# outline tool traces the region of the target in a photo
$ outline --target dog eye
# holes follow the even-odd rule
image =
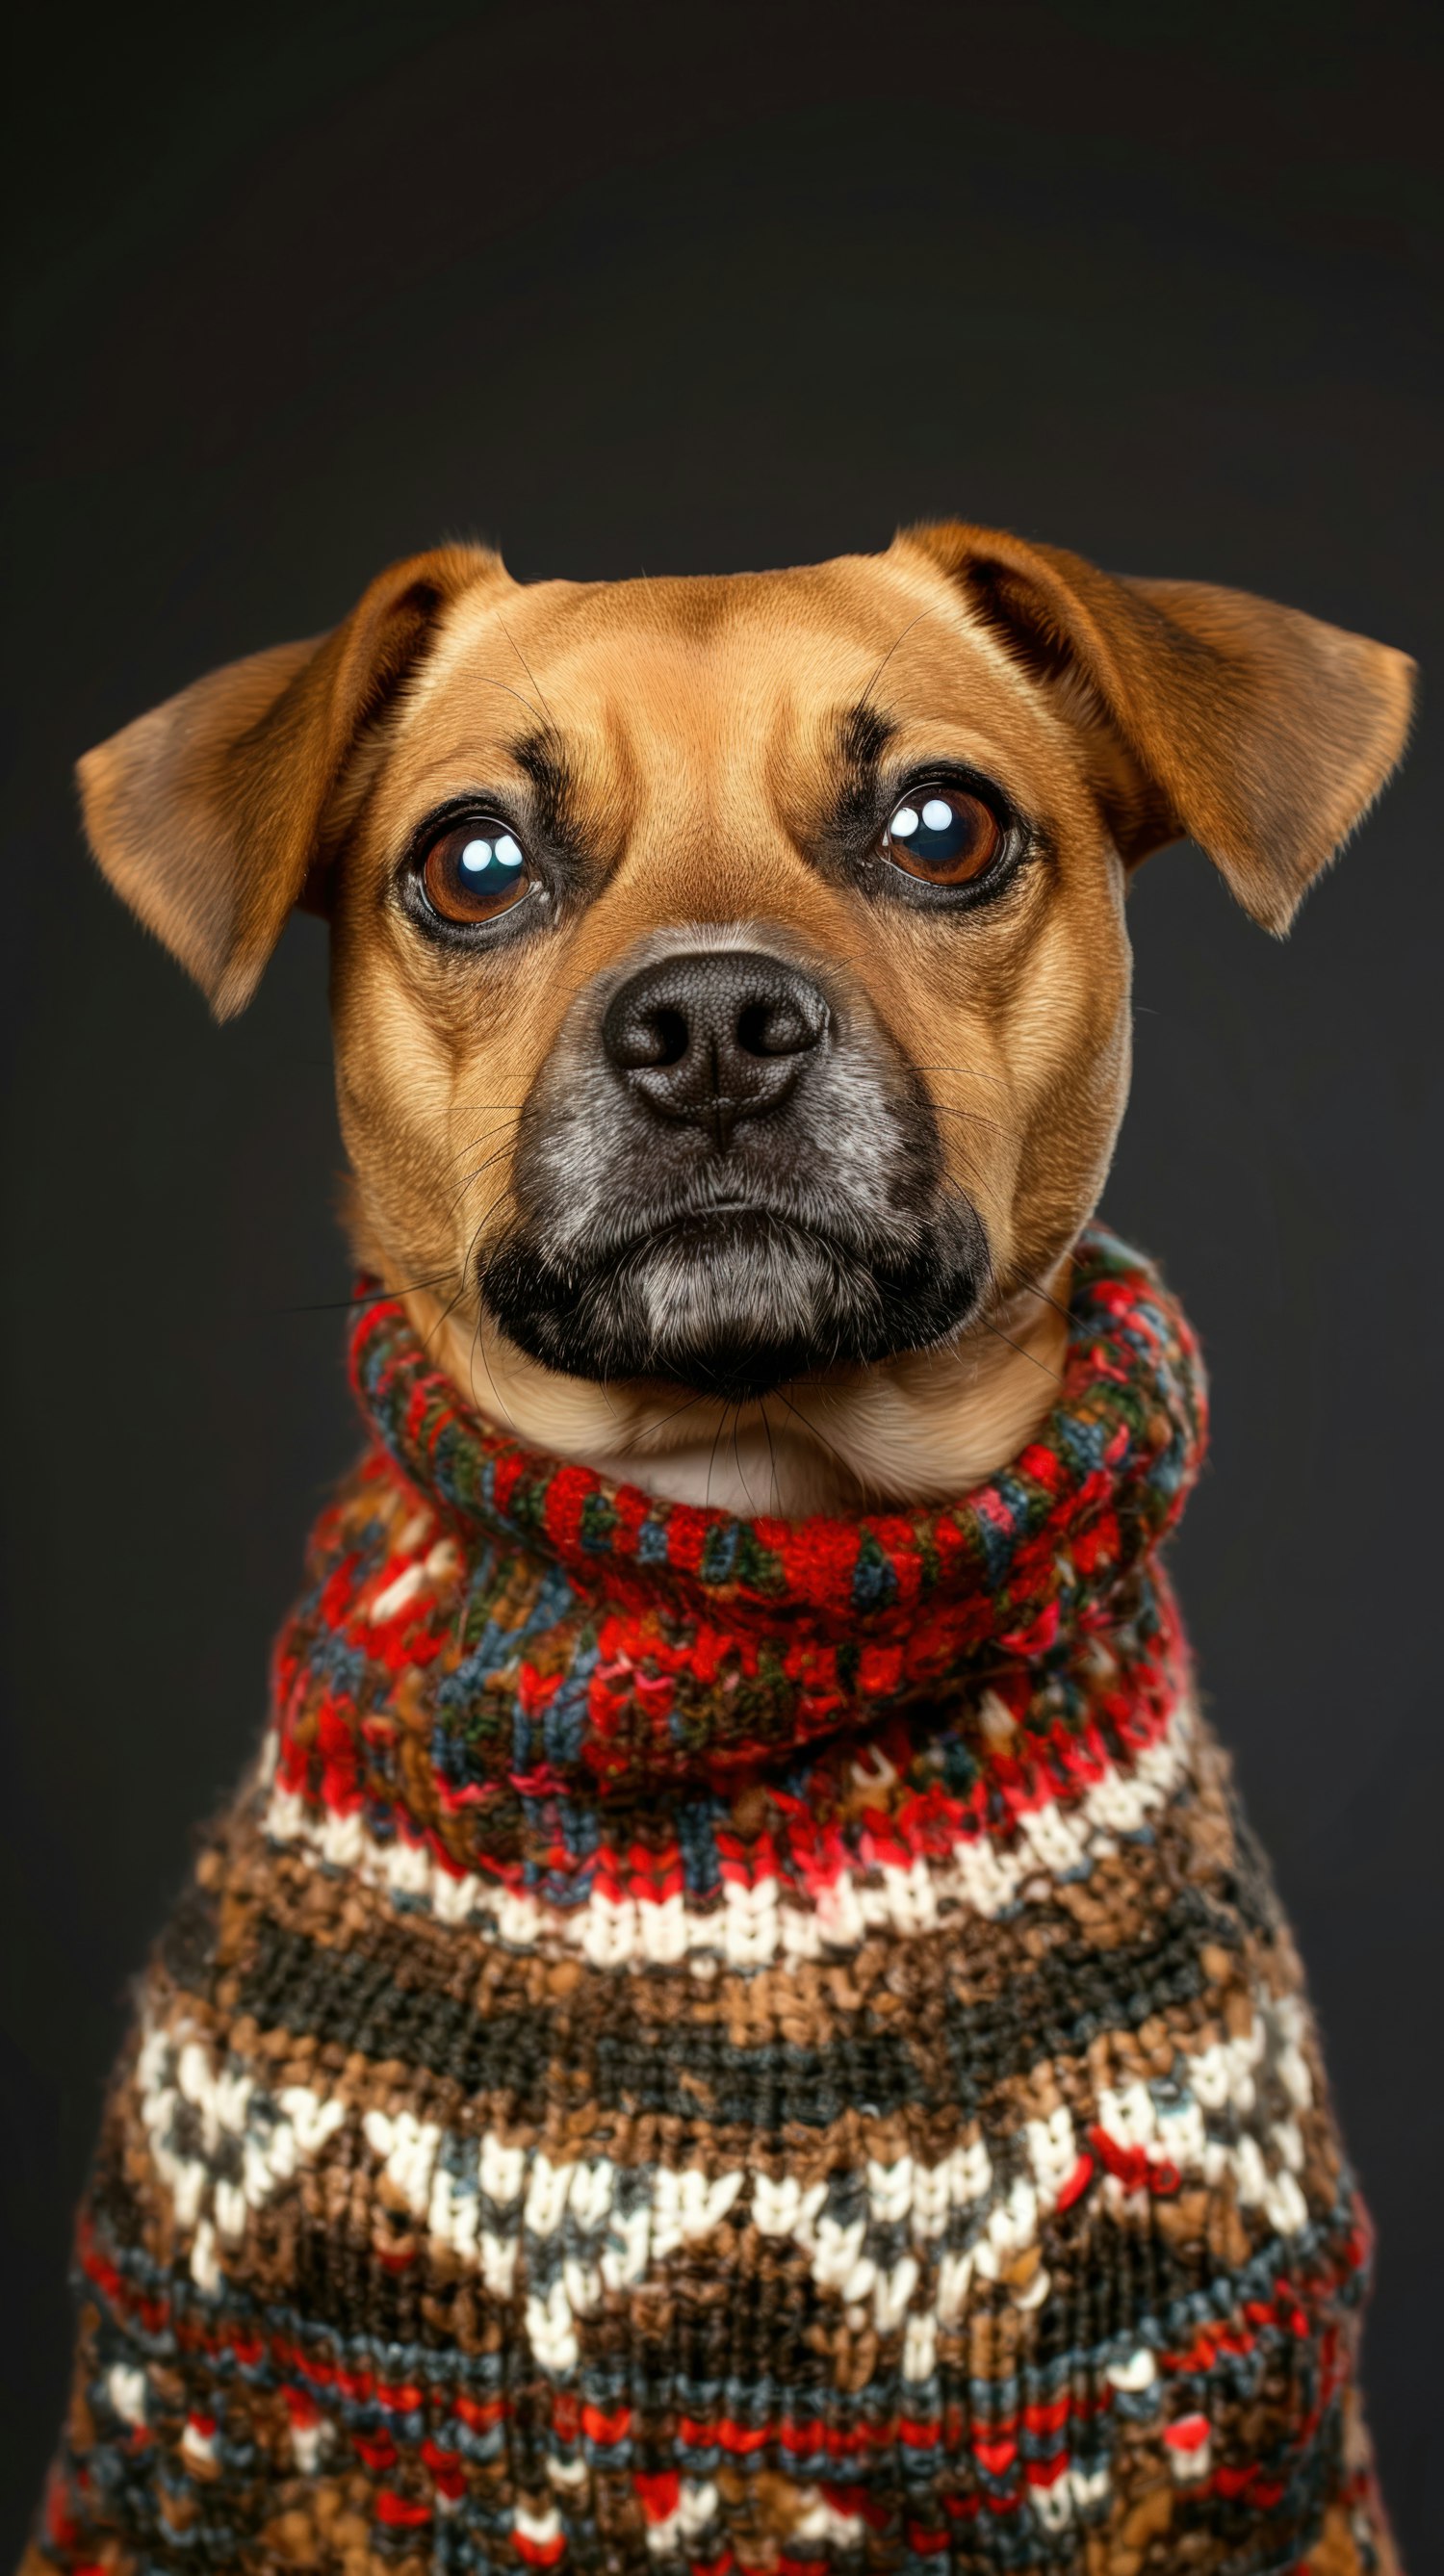
[[[987,872],[1003,847],[1003,828],[983,800],[963,789],[931,787],[896,807],[880,841],[883,855],[911,876],[937,884],[952,886],[973,883]]]
[[[427,849],[419,871],[430,907],[445,920],[459,924],[479,924],[487,921],[514,907],[536,883],[521,845],[506,824],[494,818],[454,826],[440,835]]]

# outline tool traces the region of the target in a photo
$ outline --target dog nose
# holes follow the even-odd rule
[[[778,958],[746,950],[681,953],[639,971],[615,993],[603,1020],[602,1045],[631,1092],[659,1118],[708,1128],[724,1150],[738,1121],[770,1115],[786,1102],[827,1033],[831,1015],[824,994],[808,976]]]

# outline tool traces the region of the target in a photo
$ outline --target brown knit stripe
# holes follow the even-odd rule
[[[345,2115],[245,2219],[238,2239],[223,2246],[227,2276],[273,2301],[305,2287],[307,2307],[335,2317],[384,2312],[388,2332],[398,2335],[412,2285],[397,2278],[418,2261],[446,2278],[478,2269],[432,2238],[424,2202],[419,2212],[364,2133],[368,2114],[403,2111],[472,2140],[485,2125],[486,2105],[465,2099],[453,2085],[417,2083],[403,2066],[368,2065],[352,2054],[334,2075],[318,2065],[314,2049],[272,2032],[246,2052],[251,2071],[273,2097],[302,2082]],[[589,2111],[570,2124],[549,2116],[542,2129],[507,2123],[502,2143],[525,2152],[543,2144],[552,2164],[604,2155],[621,2170],[679,2166],[714,2177],[768,2169],[774,2182],[790,2174],[801,2187],[859,2179],[908,2155],[924,2166],[960,2141],[956,2121],[881,2120],[850,2111],[825,2132],[792,2130],[759,2165],[749,2131],[696,2124],[681,2151],[671,2123],[657,2119],[621,2120],[601,2128]],[[1213,2044],[1226,2033],[1236,1989],[1218,2018],[1186,2033],[1161,2020],[1148,2051],[1134,2034],[1100,2037],[1085,2055],[1003,2088],[992,2102],[985,2132],[973,2124],[960,2134],[965,2145],[985,2134],[998,2186],[1027,2171],[1023,2126],[1064,2101],[1075,2113],[1081,2146],[1101,2092],[1124,2084],[1158,2058],[1172,2070],[1180,2043]],[[1205,2193],[1199,2178],[1186,2175],[1176,2198],[1123,2210],[1123,2228],[1149,2228],[1185,2266],[1234,2269],[1272,2233],[1259,2211],[1241,2211],[1227,2186]],[[194,2229],[176,2225],[174,2191],[155,2169],[153,2134],[143,2125],[134,2084],[115,2096],[107,2145],[133,2199],[137,2228],[154,2261],[185,2259]],[[772,2267],[775,2253],[752,2223],[750,2186],[719,2229],[709,2230],[709,2264],[721,2279]],[[1337,2194],[1337,2157],[1326,2116],[1318,2107],[1297,2115],[1305,2151],[1300,2183],[1309,2206],[1323,2215]],[[160,2025],[184,2045],[197,2028],[185,1997],[154,1994]],[[199,2113],[189,2112],[170,2145],[201,2150]],[[1060,2220],[1040,2227],[1039,2241],[1077,2234]],[[912,2245],[926,2274],[941,2248]],[[520,2200],[495,2223],[520,2226]],[[1273,2115],[1293,2109],[1274,2083]],[[317,2285],[316,2265],[345,2284]],[[366,2290],[361,2274],[382,2275]]]
[[[683,2019],[696,2030],[724,2032],[739,2049],[771,2037],[814,2048],[858,2040],[889,1989],[906,1993],[909,2019],[933,2006],[961,2013],[1042,1989],[1126,1981],[1130,1956],[1170,1939],[1184,1958],[1190,1924],[1217,1950],[1278,1928],[1268,1881],[1233,1837],[1225,1779],[1216,1775],[1166,1809],[1149,1841],[1126,1845],[1075,1883],[1034,1880],[1035,1899],[1011,1917],[963,1919],[937,1931],[867,1939],[845,1963],[796,1961],[739,1974],[726,1968],[706,1983],[686,1965],[618,1980],[574,1956],[511,1955],[468,1925],[439,1925],[423,1914],[406,1914],[354,1879],[338,1880],[267,1848],[248,1820],[209,1861],[210,1875],[225,1871],[226,1903],[213,1913],[208,1940],[166,1954],[185,1985],[272,2018],[296,2019],[274,2008],[288,1981],[320,1975],[320,1952],[346,1953],[344,1973],[405,1990],[408,2012],[439,1996],[498,2022],[508,2014],[556,2016],[570,2052],[589,2029],[626,2041],[631,2024],[644,2047]],[[1089,1955],[1072,1978],[1071,1962],[1085,1944]],[[533,2053],[544,2063],[552,2055],[542,2039]]]

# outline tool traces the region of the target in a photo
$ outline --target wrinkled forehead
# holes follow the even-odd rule
[[[860,709],[902,756],[931,747],[997,765],[1035,767],[1055,745],[1056,727],[1004,650],[935,568],[901,550],[772,574],[585,584],[488,585],[462,597],[448,619],[412,700],[412,741],[446,766],[542,730],[565,746],[569,763],[597,783],[645,782],[666,772],[770,774],[776,782],[826,765]]]

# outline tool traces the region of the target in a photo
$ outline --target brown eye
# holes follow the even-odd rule
[[[953,887],[974,882],[987,872],[1001,851],[1004,835],[996,816],[980,798],[960,789],[930,786],[895,808],[880,843],[884,855],[912,877]]]
[[[425,893],[435,913],[456,924],[481,924],[514,907],[536,884],[522,847],[508,827],[494,817],[455,826],[439,836],[427,849],[420,871]]]

